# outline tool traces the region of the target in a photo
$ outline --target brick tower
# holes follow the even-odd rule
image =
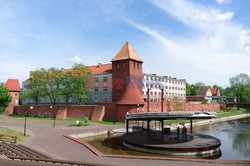
[[[16,79],[8,79],[4,86],[9,90],[9,94],[11,95],[12,99],[11,103],[10,104],[6,109],[4,112],[6,114],[12,114],[14,110],[14,106],[18,106],[19,104],[19,94],[21,91],[20,85],[18,80]]]
[[[136,53],[132,47],[127,41],[125,44],[115,57],[112,60],[112,72],[113,84],[114,86],[112,90],[112,101],[117,103],[124,104],[128,104],[132,105],[137,104],[143,104],[142,93],[141,83],[142,77],[142,65],[143,61],[141,59]]]

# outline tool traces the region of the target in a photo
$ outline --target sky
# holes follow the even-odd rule
[[[203,82],[208,85],[217,85],[225,87],[229,85],[229,78],[240,73],[250,74],[250,0],[244,0],[130,0],[9,0],[0,0],[0,82],[5,82],[9,78],[16,78],[21,82],[27,79],[30,71],[42,68],[69,68],[75,63],[82,63],[86,65],[95,65],[99,63],[109,63],[127,41],[129,42],[143,61],[143,72],[147,73],[186,79],[187,83]]]

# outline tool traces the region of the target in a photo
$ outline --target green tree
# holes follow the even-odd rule
[[[233,95],[233,97],[235,97],[237,105],[237,108],[239,111],[240,107],[240,103],[245,102],[250,102],[250,79],[248,75],[243,73],[241,73],[237,75],[233,77],[232,76],[229,80],[230,84],[230,90]]]
[[[74,86],[73,82],[74,80],[71,74],[71,72],[65,72],[64,74],[63,72],[61,76],[62,78],[61,82],[62,86],[61,93],[62,97],[64,100],[66,105],[68,105],[68,104],[70,97],[74,96]]]
[[[29,100],[33,100],[35,103],[35,105],[38,105],[39,102],[43,100],[46,96],[45,90],[46,85],[45,76],[45,69],[42,68],[42,69],[30,72],[30,78],[26,85],[25,85],[23,90],[21,94],[21,100],[25,100],[25,99]]]
[[[63,79],[61,70],[60,70],[56,68],[49,68],[45,73],[46,86],[44,87],[46,90],[46,94],[48,97],[50,101],[53,105],[56,105],[56,103],[62,96],[62,81]]]
[[[87,79],[90,75],[91,77],[91,70],[87,67],[82,64],[75,64],[73,67],[72,71],[71,69],[72,82],[73,88],[73,92],[72,96],[76,97],[77,100],[79,105],[82,104],[82,99],[83,99],[87,98],[87,94],[93,91],[89,90],[91,89],[87,89]]]
[[[12,98],[10,94],[8,93],[8,89],[4,87],[4,86],[1,82],[0,87],[0,112],[6,111],[5,110],[9,105],[11,102]]]

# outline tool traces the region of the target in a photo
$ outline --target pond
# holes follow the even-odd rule
[[[243,119],[235,121],[224,122],[208,125],[196,127],[194,129],[195,132],[210,135],[220,139],[222,144],[221,147],[221,153],[212,157],[215,159],[223,159],[246,160],[250,160],[250,118],[245,118],[247,119]],[[98,136],[86,138],[82,139],[89,143],[97,149],[103,153],[110,154],[135,155],[152,156],[167,156],[165,155],[159,155],[139,152],[127,149],[122,146],[122,134],[116,134],[112,136]],[[193,158],[200,158],[202,157],[197,157],[192,157]],[[191,158],[191,157],[187,155],[187,158]]]

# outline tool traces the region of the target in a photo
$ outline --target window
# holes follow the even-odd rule
[[[107,82],[108,78],[109,77],[103,77],[103,82]]]
[[[121,94],[120,95],[119,93],[118,98],[121,98]]]
[[[155,95],[157,95],[157,92],[155,92]]]
[[[117,67],[118,68],[120,68],[120,64],[118,62]]]
[[[108,91],[108,87],[104,87],[103,91],[106,92]]]
[[[177,87],[175,87],[175,90],[177,90]]]
[[[95,101],[99,100],[97,99],[99,98],[94,98]]]
[[[171,86],[169,86],[169,89],[171,89]]]
[[[166,86],[166,89],[168,89],[168,86]]]
[[[135,70],[136,67],[135,62],[134,64],[133,62],[134,68]]]
[[[138,71],[139,69],[139,62],[137,65]]]
[[[161,92],[157,93],[160,95],[161,95]]]
[[[95,83],[98,83],[98,79],[99,78],[95,77]]]
[[[172,90],[174,90],[174,87],[172,87]]]
[[[152,90],[150,94],[153,95],[153,94]]]
[[[95,87],[94,90],[94,92],[98,92],[98,87]]]
[[[125,63],[123,61],[123,67],[125,67]]]
[[[104,102],[107,102],[108,100],[106,96],[104,99]]]

